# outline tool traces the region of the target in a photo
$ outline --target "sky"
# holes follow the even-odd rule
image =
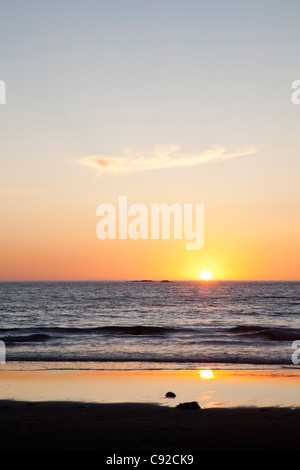
[[[214,279],[299,280],[300,201],[299,192],[299,132],[300,106],[292,102],[292,83],[300,78],[299,0],[240,1],[164,0],[56,1],[48,2],[13,0],[1,4],[0,29],[0,79],[6,84],[6,104],[0,104],[0,280],[198,279],[201,269],[211,269]],[[144,204],[149,211],[152,204],[204,204],[204,244],[200,250],[185,250],[185,239],[111,239],[101,240],[96,236],[97,208],[100,204],[111,204],[118,210],[119,195],[128,197],[128,204]]]

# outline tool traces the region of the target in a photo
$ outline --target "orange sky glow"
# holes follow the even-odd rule
[[[213,273],[212,280],[300,280],[299,116],[300,104],[292,102],[292,84],[299,79],[299,71],[296,66],[300,51],[297,41],[299,4],[287,9],[284,3],[273,9],[255,0],[250,6],[241,1],[229,8],[226,2],[220,2],[217,13],[210,3],[192,1],[188,9],[182,2],[134,2],[116,9],[110,2],[94,2],[90,10],[78,1],[71,16],[66,8],[57,15],[55,5],[36,2],[20,11],[8,2],[3,8],[1,30],[1,83],[5,84],[6,95],[0,107],[0,280],[83,280],[184,279],[199,280],[200,271],[207,269]],[[200,250],[186,250],[184,239],[100,240],[96,235],[97,218],[96,211],[99,204],[117,204],[120,195],[127,196],[129,204],[197,204],[204,204],[204,244]],[[17,22],[12,36],[10,22]]]

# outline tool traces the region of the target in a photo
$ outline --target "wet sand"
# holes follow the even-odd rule
[[[24,450],[56,450],[94,450],[103,458],[114,454],[121,455],[138,455],[142,453],[190,453],[198,456],[202,451],[240,450],[254,451],[255,450],[282,451],[299,449],[300,429],[300,409],[274,407],[266,408],[216,408],[188,410],[157,405],[136,403],[105,404],[65,402],[24,402],[0,401],[0,449],[13,451]]]
[[[10,451],[68,451],[96,451],[101,463],[108,457],[160,453],[201,455],[204,451],[275,451],[298,450],[300,441],[300,410],[299,401],[300,371],[213,371],[213,378],[209,380],[200,378],[206,376],[199,371],[2,371],[0,375],[0,449]],[[200,405],[200,409],[179,409],[176,404],[195,400]],[[176,399],[164,398],[167,391],[176,392]]]

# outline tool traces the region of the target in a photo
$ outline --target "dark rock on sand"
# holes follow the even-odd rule
[[[193,402],[187,402],[181,403],[177,405],[177,408],[188,409],[199,409],[201,408],[197,402],[195,401],[191,401]]]
[[[171,392],[167,392],[165,396],[168,398],[175,398],[176,397],[175,393]]]

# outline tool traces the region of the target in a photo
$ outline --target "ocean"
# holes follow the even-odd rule
[[[205,367],[217,369],[278,368],[300,368],[292,360],[293,342],[300,339],[300,282],[196,281],[146,281],[4,282],[0,282],[0,339],[5,343],[6,363],[0,368],[42,369],[53,368],[110,370],[115,369],[197,369]]]

